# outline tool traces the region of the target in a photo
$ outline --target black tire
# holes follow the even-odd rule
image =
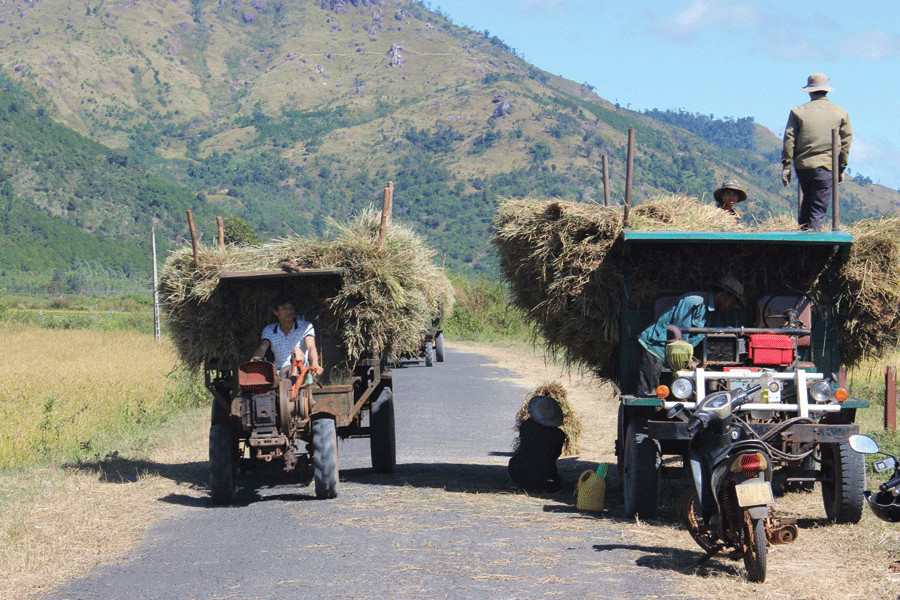
[[[748,581],[754,583],[762,583],[766,580],[767,562],[767,545],[764,519],[754,519],[747,516],[745,525],[746,529],[745,533],[747,537],[743,559]]]
[[[716,545],[716,538],[712,531],[701,531],[700,527],[703,523],[702,511],[700,505],[699,497],[692,483],[691,487],[681,496],[682,516],[683,522],[694,540],[708,554]]]
[[[827,518],[836,523],[859,523],[864,508],[865,470],[865,457],[851,449],[848,441],[836,444],[820,444],[821,458],[821,480],[823,501]]]
[[[624,473],[622,477],[624,505],[626,516],[648,520],[657,518],[660,487],[660,449],[658,441],[649,437],[645,423],[633,419],[628,425],[624,441],[623,462]]]
[[[434,362],[434,349],[433,342],[425,342],[424,358],[425,362],[425,366],[432,367]]]
[[[379,396],[372,404],[370,410],[370,447],[373,470],[378,473],[393,473],[396,462],[395,422],[394,415],[393,396],[391,388],[385,387]]]
[[[320,499],[329,499],[336,498],[339,490],[338,471],[338,459],[336,425],[334,420],[327,417],[312,420],[311,427],[312,463],[316,497]]]
[[[445,355],[444,352],[444,341],[443,334],[439,333],[436,337],[434,346],[435,354],[435,358],[437,362],[444,362]]]
[[[231,423],[211,425],[209,437],[209,461],[211,498],[214,505],[225,505],[233,503],[236,497],[237,453],[238,442]]]

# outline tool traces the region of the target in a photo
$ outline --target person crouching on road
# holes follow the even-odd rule
[[[293,301],[285,295],[279,295],[272,302],[272,312],[276,318],[276,322],[267,326],[263,329],[261,342],[253,353],[251,360],[256,361],[263,360],[267,350],[271,348],[274,358],[274,363],[279,370],[280,375],[284,377],[289,374],[292,363],[292,353],[296,348],[303,354],[313,373],[317,376],[323,374],[323,369],[320,365],[318,353],[315,342],[315,332],[312,324],[297,317]]]
[[[562,480],[559,474],[556,461],[561,454],[567,438],[565,432],[560,428],[564,421],[563,411],[558,402],[551,397],[541,396],[533,396],[528,404],[528,417],[522,421],[519,427],[519,436],[517,445],[508,465],[509,476],[516,485],[526,491],[535,493],[556,492],[562,488]]]

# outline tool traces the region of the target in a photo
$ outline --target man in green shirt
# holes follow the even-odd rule
[[[791,176],[791,166],[793,162],[802,195],[799,223],[803,229],[821,230],[832,195],[832,130],[839,129],[840,147],[838,161],[839,181],[843,181],[843,173],[847,166],[852,136],[852,129],[847,111],[830,102],[827,97],[828,92],[835,91],[829,85],[828,77],[821,73],[815,73],[809,76],[807,86],[800,88],[810,94],[810,102],[798,106],[791,111],[783,138],[782,167],[782,181],[784,186],[788,186]]]

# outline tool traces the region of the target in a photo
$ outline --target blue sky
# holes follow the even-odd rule
[[[781,137],[790,109],[810,99],[801,89],[810,73],[825,72],[835,90],[828,97],[849,112],[854,132],[849,169],[893,189],[900,189],[900,52],[900,3],[859,1],[801,0],[781,4],[761,1],[717,2],[702,0],[431,0],[431,10],[439,10],[455,23],[497,36],[536,67],[577,82],[590,84],[601,97],[634,110],[660,108],[734,118],[752,117]]]

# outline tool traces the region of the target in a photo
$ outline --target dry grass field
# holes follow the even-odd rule
[[[193,408],[142,427],[143,439],[136,432],[106,446],[120,451],[72,462],[64,457],[0,470],[0,597],[17,600],[48,592],[52,587],[130,552],[150,525],[173,514],[166,498],[174,494],[204,497],[207,409]],[[699,568],[696,564],[701,554],[686,531],[665,510],[662,522],[635,522],[621,517],[621,496],[613,486],[607,494],[606,512],[596,519],[567,518],[567,512],[547,513],[562,533],[568,528],[599,527],[615,529],[623,542],[643,550],[642,566],[671,572],[679,583],[671,597],[698,597],[720,600],[739,598],[823,600],[830,599],[897,599],[900,595],[900,573],[891,572],[889,564],[900,557],[900,528],[877,521],[867,510],[858,526],[834,526],[825,522],[819,492],[790,494],[776,500],[779,514],[799,518],[801,533],[795,544],[770,549],[768,582],[760,585],[743,581],[741,563],[715,558]],[[31,432],[35,418],[40,423],[44,400],[54,393],[78,416],[69,422],[81,425],[86,414],[105,414],[98,398],[146,396],[145,403],[176,384],[164,376],[171,371],[173,354],[168,345],[155,346],[150,338],[131,339],[106,333],[74,332],[71,338],[54,334],[52,344],[36,355],[32,344],[43,344],[41,333],[0,330],[4,343],[4,361],[23,356],[69,354],[68,372],[91,378],[95,385],[78,385],[79,392],[44,385],[32,389],[24,379],[7,376],[0,401],[6,419],[13,399],[25,406],[29,394],[36,395],[38,407],[16,423],[31,441],[17,445],[20,452],[35,452],[41,441],[40,432]],[[527,346],[509,347],[456,343],[452,349],[487,354],[519,383],[533,388],[547,381],[560,381],[583,424],[582,455],[560,460],[566,476],[573,476],[572,465],[599,461],[614,463],[615,401],[609,387],[587,375],[570,374]],[[516,495],[479,494],[467,500],[484,502],[486,511],[496,502],[543,502],[547,500]],[[18,371],[36,376],[52,369],[28,370],[32,361],[19,358]],[[137,345],[143,350],[126,359],[126,347]],[[134,369],[109,369],[126,360]],[[87,409],[78,411],[87,397],[92,399]],[[558,503],[572,502],[571,498],[558,496]]]

